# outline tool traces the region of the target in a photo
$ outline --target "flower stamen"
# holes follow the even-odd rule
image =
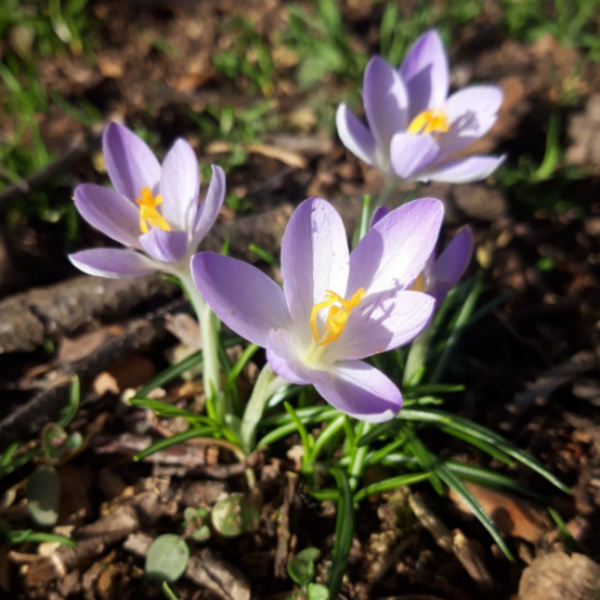
[[[449,131],[450,127],[446,113],[443,109],[438,110],[426,110],[417,115],[408,126],[407,133],[413,134],[445,133]]]
[[[149,226],[156,227],[165,231],[171,231],[170,225],[158,211],[157,207],[163,202],[162,196],[158,195],[154,197],[149,187],[144,187],[140,193],[140,197],[135,200],[140,207],[140,228],[143,233],[148,233]]]
[[[367,291],[363,288],[359,288],[355,294],[348,300],[345,299],[330,290],[326,290],[325,295],[325,300],[314,305],[311,314],[310,323],[312,334],[317,346],[324,346],[338,339],[344,330],[348,319],[353,309],[357,307],[365,296]],[[317,320],[320,311],[329,307],[329,312],[322,331],[319,332]]]

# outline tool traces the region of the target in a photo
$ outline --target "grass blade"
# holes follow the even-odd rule
[[[368,496],[379,493],[405,485],[409,485],[429,479],[431,473],[418,473],[414,474],[406,474],[390,478],[370,485],[357,492],[354,497],[354,502],[359,503]]]

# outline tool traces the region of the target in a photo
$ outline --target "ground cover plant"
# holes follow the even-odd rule
[[[108,0],[51,2],[7,4],[0,9],[0,132],[2,228],[0,362],[0,589],[10,597],[41,598],[405,598],[597,598],[600,588],[596,527],[598,520],[598,174],[598,3],[482,2],[278,2],[121,5]]]

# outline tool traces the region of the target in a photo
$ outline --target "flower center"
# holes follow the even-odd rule
[[[158,195],[154,197],[149,187],[144,187],[140,193],[140,197],[135,200],[140,206],[140,228],[143,233],[148,233],[149,226],[158,228],[167,231],[171,230],[170,225],[158,211],[157,207],[163,202],[162,196]]]
[[[427,110],[422,112],[414,118],[408,127],[407,133],[412,134],[447,133],[450,127],[446,113],[443,109],[435,111],[433,110]]]
[[[411,291],[423,292],[425,289],[425,278],[423,273],[421,273],[417,278],[411,287],[410,290]]]
[[[365,296],[366,292],[364,288],[359,288],[355,294],[348,300],[346,300],[330,290],[325,291],[325,300],[314,305],[311,313],[310,324],[312,333],[316,346],[325,346],[338,339],[344,330],[348,319],[353,309],[357,307]],[[329,308],[327,319],[321,332],[320,333],[317,321],[318,314],[321,310]]]

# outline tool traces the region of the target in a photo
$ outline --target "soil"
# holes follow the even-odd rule
[[[479,143],[481,152],[499,148],[514,167],[526,156],[542,162],[549,115],[560,114],[564,157],[544,182],[494,180],[482,184],[407,186],[403,194],[440,197],[446,203],[445,239],[467,222],[475,231],[477,250],[472,272],[483,268],[487,287],[481,303],[504,299],[462,338],[459,357],[450,364],[450,380],[466,384],[466,393],[450,395],[445,408],[496,430],[539,459],[574,491],[568,497],[522,466],[508,468],[461,442],[431,433],[425,442],[442,456],[508,473],[546,498],[544,503],[473,488],[473,492],[494,515],[516,558],[507,562],[480,524],[462,510],[456,499],[439,497],[425,484],[370,499],[361,505],[343,595],[350,599],[459,600],[492,599],[598,598],[600,503],[600,267],[600,157],[587,131],[598,129],[599,65],[545,37],[531,46],[506,38],[493,2],[476,22],[459,30],[451,49],[452,83],[498,82],[507,97],[497,127]],[[16,437],[35,440],[44,424],[56,419],[74,373],[83,376],[83,404],[69,430],[82,432],[84,449],[60,467],[63,488],[58,533],[72,533],[81,542],[76,550],[47,545],[0,546],[0,590],[14,598],[159,598],[161,591],[142,576],[149,541],[161,533],[179,532],[186,506],[212,506],[222,495],[246,491],[243,470],[228,451],[213,444],[187,445],[134,464],[131,457],[154,439],[177,431],[178,420],[158,420],[143,409],[127,409],[120,398],[125,391],[143,384],[168,364],[167,353],[180,346],[184,329],[175,321],[184,310],[170,285],[154,280],[117,289],[92,302],[84,297],[93,280],[81,284],[65,257],[65,246],[90,247],[107,243],[99,234],[84,226],[76,242],[67,241],[63,227],[32,220],[3,231],[6,299],[0,302],[3,340],[0,359],[0,448]],[[284,1],[126,2],[99,0],[90,5],[100,25],[94,59],[67,54],[47,58],[39,67],[45,82],[74,101],[90,101],[107,121],[118,119],[155,132],[158,145],[165,148],[179,135],[193,142],[201,163],[219,162],[221,148],[189,116],[216,102],[245,109],[262,96],[247,78],[230,79],[212,67],[213,49],[227,50],[235,43],[223,20],[243,16],[269,42],[286,27]],[[336,201],[350,226],[362,195],[382,189],[382,179],[318,129],[310,98],[340,99],[360,83],[331,75],[310,91],[299,90],[283,52],[269,97],[281,127],[248,152],[248,160],[228,173],[228,190],[253,199],[250,215],[228,205],[222,212],[213,246],[230,237],[234,255],[257,261],[246,249],[257,234],[264,249],[277,254],[279,237],[294,204],[314,194]],[[284,565],[297,550],[314,545],[322,551],[316,581],[326,582],[335,526],[335,504],[313,500],[297,471],[296,439],[292,437],[275,451],[251,456],[259,481],[260,526],[254,531],[232,539],[213,535],[208,543],[191,542],[194,558],[176,589],[181,599],[287,598],[292,590]],[[56,107],[40,117],[40,129],[59,159],[72,151],[74,138],[91,140],[78,154],[50,175],[55,202],[64,202],[78,181],[105,181],[97,167],[99,126],[92,131]],[[344,15],[356,43],[367,54],[376,53],[381,9],[344,2]],[[30,464],[3,478],[0,491],[16,494],[1,516],[15,529],[28,528],[22,486],[34,467]],[[197,380],[178,380],[161,391],[164,399],[183,407],[196,407],[203,391]],[[51,309],[76,290],[82,299],[72,314]],[[573,539],[567,541],[547,514],[547,505],[557,509]],[[14,190],[0,196],[0,210],[14,210]],[[563,175],[570,165],[580,169],[577,179]],[[42,188],[51,182],[43,176],[29,183]],[[157,50],[156,39],[163,39],[172,52]],[[565,93],[576,87],[576,100],[565,103]],[[248,385],[257,372],[245,373]]]

